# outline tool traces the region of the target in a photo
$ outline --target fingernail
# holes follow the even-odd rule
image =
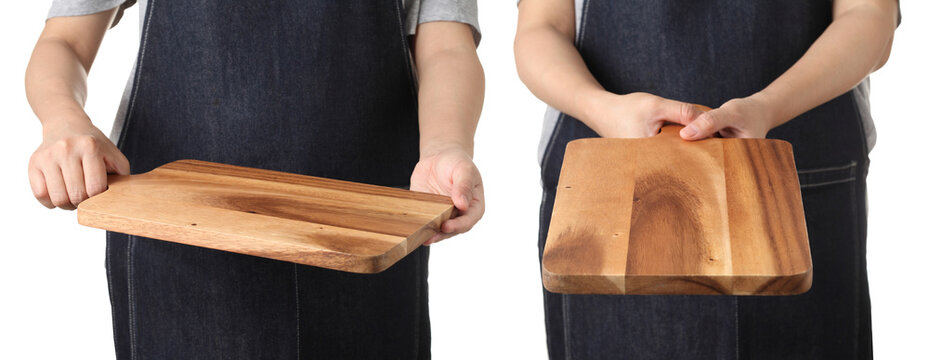
[[[680,131],[681,136],[684,137],[693,137],[697,132],[696,130],[689,126],[684,128]]]

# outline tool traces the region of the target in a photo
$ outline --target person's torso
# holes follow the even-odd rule
[[[140,51],[132,87],[125,105],[125,123],[119,126],[118,144],[130,160],[134,172],[144,172],[175,159],[190,158],[364,182],[401,186],[406,184],[418,155],[416,90],[399,0],[357,1],[312,1],[230,2],[205,0],[181,3],[150,0],[145,4]]]
[[[731,99],[745,97],[763,89],[794,64],[832,21],[832,2],[827,0],[797,2],[788,0],[762,1],[736,1],[633,0],[619,1],[593,0],[575,0],[576,16],[576,45],[591,72],[606,90],[619,94],[646,92],[676,100],[716,107]],[[874,138],[868,110],[865,81],[854,91],[835,100],[843,105],[829,105],[834,110],[816,109],[826,116],[850,116]],[[802,147],[808,147],[799,141],[800,133],[814,130],[824,134],[830,129],[793,129],[813,114],[805,114],[770,133],[769,137],[784,138]],[[541,148],[542,156],[554,131],[555,123],[561,114],[551,108],[546,115],[546,124]],[[812,145],[800,152],[812,154],[823,151]],[[846,140],[860,142],[856,135],[850,134]],[[827,161],[811,160],[810,167]]]

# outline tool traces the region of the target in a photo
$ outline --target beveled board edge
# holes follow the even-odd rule
[[[764,275],[716,276],[657,275],[641,276],[643,275],[615,276],[569,274],[557,274],[549,271],[543,266],[543,285],[549,292],[565,294],[633,295],[682,295],[680,288],[686,288],[689,295],[743,295],[760,296],[799,295],[808,291],[812,284],[812,269],[796,274],[776,276]],[[660,283],[656,286],[637,286],[636,283]],[[662,281],[655,281],[654,277],[660,277]]]
[[[456,212],[453,206],[384,253],[373,255],[359,255],[323,249],[303,250],[293,248],[288,251],[268,251],[263,242],[251,237],[174,225],[144,220],[126,218],[79,207],[77,213],[78,223],[85,226],[182,244],[196,246],[248,255],[349,272],[370,274],[382,272],[410,253],[436,233],[439,226]],[[178,232],[194,234],[182,239],[177,237]],[[226,241],[228,246],[215,246],[217,240]],[[319,264],[333,264],[337,266],[324,266]],[[138,226],[142,222],[147,226]]]
[[[179,160],[161,166],[151,171],[163,168],[192,171],[192,168],[178,165],[189,165],[200,169],[209,168],[213,174],[217,168],[231,168],[238,171],[256,171],[269,177],[248,177],[255,179],[278,181],[282,177],[289,183],[298,185],[321,186],[316,183],[307,183],[307,179],[329,185],[329,188],[341,190],[347,185],[357,192],[374,195],[384,195],[384,191],[396,197],[426,201],[447,203],[447,208],[404,240],[383,253],[374,255],[360,255],[322,249],[316,249],[292,253],[282,252],[269,252],[261,241],[255,242],[257,238],[201,229],[194,229],[184,226],[117,216],[92,209],[94,202],[94,197],[84,201],[77,207],[77,219],[79,224],[85,226],[182,244],[261,257],[348,272],[370,274],[382,272],[410,253],[439,231],[441,223],[457,215],[457,210],[449,197],[440,195],[359,183],[222,164],[218,164],[195,160]],[[176,234],[186,232],[196,235],[179,240]],[[213,246],[216,240],[228,241],[231,246]],[[322,266],[322,264],[333,263],[341,266]],[[128,179],[130,176],[121,176],[120,179]],[[202,242],[206,237],[213,241]],[[228,172],[227,176],[238,176]],[[146,226],[137,226],[143,222]],[[105,195],[105,191],[97,196]]]

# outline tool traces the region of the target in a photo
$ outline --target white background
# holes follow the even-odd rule
[[[540,192],[536,150],[544,107],[518,81],[512,56],[512,43],[516,20],[514,1],[480,0],[483,40],[479,52],[487,75],[486,101],[476,141],[476,160],[484,175],[488,208],[483,220],[473,231],[433,247],[430,280],[434,359],[506,358],[541,359],[545,357],[543,315],[536,249]],[[41,127],[27,105],[23,89],[23,74],[33,46],[41,30],[50,1],[10,1],[0,16],[3,55],[0,59],[0,87],[5,131],[0,142],[3,169],[0,250],[0,355],[2,359],[41,358],[114,358],[111,322],[104,267],[104,232],[77,225],[75,212],[45,210],[31,195],[26,172],[28,157],[41,140]],[[925,1],[904,1],[904,22],[896,33],[895,48],[888,64],[872,77],[872,105],[879,136],[873,153],[869,185],[870,212],[868,256],[873,310],[875,356],[880,359],[925,358],[926,325],[929,321],[925,291],[927,236],[926,144],[929,132],[926,89],[929,54],[927,47],[929,4]],[[90,76],[87,110],[96,125],[108,133],[138,46],[138,5],[130,9],[119,25],[107,34]]]

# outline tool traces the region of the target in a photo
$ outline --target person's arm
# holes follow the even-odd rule
[[[614,94],[605,90],[590,73],[574,44],[575,32],[575,17],[574,0],[522,0],[519,5],[519,16],[514,48],[517,67],[520,78],[533,94],[551,106],[580,120],[603,137],[645,137],[655,135],[664,122],[685,123],[691,121],[702,112],[693,105],[644,93]]]
[[[414,56],[419,78],[419,96],[420,159],[411,176],[411,190],[436,193],[450,196],[459,212],[458,216],[441,224],[441,232],[428,240],[427,245],[469,230],[484,214],[484,196],[481,175],[472,160],[474,143],[473,139],[483,103],[484,87],[484,73],[477,56],[471,28],[465,23],[439,21],[420,24],[416,32],[414,46]]]
[[[48,20],[35,48],[26,71],[25,82],[27,98],[34,112],[42,124],[43,141],[30,159],[28,169],[31,188],[38,201],[48,208],[74,209],[78,203],[105,190],[107,185],[107,171],[128,175],[129,165],[126,159],[106,136],[92,124],[83,107],[87,95],[86,77],[106,30],[112,22],[116,12],[116,8],[102,12],[83,16],[53,18]]]
[[[833,21],[802,57],[789,69],[763,90],[745,98],[729,100],[718,109],[705,113],[682,130],[681,135],[684,139],[695,140],[712,136],[717,133],[725,137],[740,137],[763,138],[769,130],[786,122],[850,90],[872,72],[880,68],[888,59],[897,22],[897,0],[835,0],[833,4]]]

